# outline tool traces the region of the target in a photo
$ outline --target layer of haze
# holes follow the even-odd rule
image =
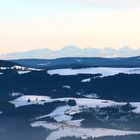
[[[140,0],[0,0],[0,53],[4,53],[24,51],[40,48],[48,48],[54,50],[59,49],[67,45],[73,44],[82,48],[88,47],[101,48],[110,47],[115,48],[119,48],[124,46],[128,46],[134,48],[140,48],[140,38],[139,40],[140,32]]]

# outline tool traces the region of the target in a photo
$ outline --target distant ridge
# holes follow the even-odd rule
[[[18,65],[20,64],[17,64],[17,63],[5,60],[0,60],[0,67],[12,67]]]
[[[124,47],[119,49],[106,48],[102,49],[94,48],[86,48],[82,49],[78,47],[74,46],[67,46],[59,50],[52,50],[45,48],[47,49],[38,49],[25,52],[19,52],[15,53],[3,54],[0,55],[0,59],[31,59],[35,58],[40,59],[50,59],[66,57],[107,57],[126,57],[139,56],[140,54],[140,49],[133,49],[128,47]]]
[[[69,57],[53,59],[20,59],[10,60],[24,66],[37,68],[50,69],[74,68],[74,69],[79,68],[96,67],[140,67],[140,56],[136,56],[138,57],[132,57],[120,58],[122,57],[111,58],[93,57]]]

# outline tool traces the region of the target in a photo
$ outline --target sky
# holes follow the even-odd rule
[[[120,48],[124,46],[128,46],[132,48],[140,48],[140,0],[0,0],[0,53],[21,52],[30,50],[35,49],[44,48],[48,48],[53,50],[57,50],[65,46],[69,45],[73,45],[77,46],[81,48],[91,47],[96,48],[103,48],[110,47],[115,49]]]

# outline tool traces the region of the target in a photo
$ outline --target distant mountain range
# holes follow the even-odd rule
[[[27,58],[31,59],[35,58],[42,59],[49,59],[65,57],[129,57],[136,56],[140,55],[140,49],[133,49],[128,47],[124,47],[119,49],[106,48],[104,49],[90,48],[86,48],[82,49],[78,47],[74,46],[67,46],[59,50],[52,50],[45,48],[47,49],[38,49],[25,52],[19,52],[15,53],[3,54],[0,55],[0,59],[27,59]]]

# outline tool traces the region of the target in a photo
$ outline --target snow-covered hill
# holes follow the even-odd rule
[[[99,77],[110,76],[116,75],[120,73],[129,74],[140,74],[140,68],[116,68],[102,67],[98,67],[96,68],[92,68],[76,69],[61,69],[53,70],[49,70],[48,73],[52,75],[54,74],[65,75],[70,75],[85,74],[101,74],[101,76]],[[84,79],[85,80],[81,82],[89,81],[91,79]]]

